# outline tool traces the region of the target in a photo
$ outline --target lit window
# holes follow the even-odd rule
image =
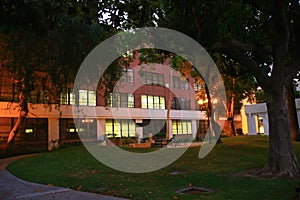
[[[26,128],[25,131],[26,134],[33,134],[34,130],[33,132],[33,128]]]
[[[60,104],[71,105],[75,105],[75,93],[74,95],[73,90],[69,89],[68,88],[66,92],[62,92],[60,96]]]
[[[142,106],[140,107],[144,108],[148,108],[148,106],[147,95],[143,95],[141,96]]]
[[[79,105],[85,105],[92,106],[96,106],[96,92],[91,90],[79,90]]]
[[[172,123],[172,134],[192,134],[192,125],[191,121],[183,120],[173,120]]]
[[[165,109],[165,99],[164,97],[148,95],[142,95],[141,98],[142,108],[155,109]]]
[[[88,91],[88,105],[91,106],[96,106],[96,92],[94,91],[90,91],[92,90]]]
[[[128,107],[130,108],[134,108],[134,95],[132,94],[128,94]]]
[[[147,99],[148,101],[148,108],[150,109],[154,109],[154,105],[153,96],[150,95],[149,94]]]
[[[136,135],[136,131],[135,124],[132,120],[124,119],[119,119],[121,120],[115,119],[109,119],[107,120],[106,121],[106,128],[105,133],[108,138],[115,137],[135,137]]]
[[[165,98],[164,97],[160,97],[160,109],[165,109]]]
[[[79,105],[88,105],[88,94],[87,90],[79,90]]]

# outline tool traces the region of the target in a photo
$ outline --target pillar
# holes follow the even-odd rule
[[[53,150],[59,148],[59,118],[49,118],[48,121],[48,150]]]
[[[105,139],[105,119],[97,119],[97,140],[99,140],[104,141]]]
[[[192,133],[194,140],[196,137],[198,128],[197,125],[197,121],[196,120],[192,120]]]
[[[268,115],[267,114],[263,116],[263,121],[264,131],[264,135],[269,135],[269,124],[267,123],[269,123],[268,119]]]
[[[251,135],[255,135],[257,134],[256,127],[256,117],[250,113],[248,115],[247,113],[248,128],[248,134]]]

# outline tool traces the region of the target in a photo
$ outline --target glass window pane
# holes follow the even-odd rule
[[[121,137],[121,133],[120,132],[121,128],[120,125],[121,127],[120,120],[115,120],[114,123],[114,136],[117,137]]]
[[[160,97],[160,109],[165,109],[165,98],[164,97]]]
[[[141,96],[142,108],[148,108],[148,107],[147,104],[148,106],[147,99],[147,95],[143,95]]]
[[[121,133],[122,135],[120,136],[124,137],[128,137],[129,135],[129,133],[128,120],[122,120],[121,123],[121,127],[122,125],[121,129]]]
[[[188,134],[192,134],[192,122],[190,121],[188,121],[187,126],[187,132]]]
[[[155,74],[154,72],[153,77],[152,83],[153,82],[152,84],[154,85],[158,85],[158,74]]]
[[[113,136],[113,124],[111,119],[107,119],[109,120],[106,120],[105,125],[105,133],[108,138],[114,137]]]
[[[159,74],[159,83],[157,83],[161,86],[164,86],[164,75],[163,74]]]
[[[153,96],[149,95],[147,99],[148,99],[148,107],[149,109],[153,109],[154,107]]]
[[[120,107],[127,107],[128,103],[128,99],[127,94],[123,93],[121,94],[120,95]]]
[[[134,108],[134,94],[128,94],[128,107],[130,108]]]
[[[160,101],[158,100],[160,100],[158,96],[154,96],[154,107],[153,105],[154,109],[160,109],[160,104],[159,103]]]
[[[134,73],[133,69],[126,69],[128,70],[127,73],[127,82],[129,82],[133,83],[134,81]]]
[[[129,120],[129,131],[130,137],[136,137],[136,127],[135,123],[131,120]]]
[[[188,132],[187,121],[182,121],[182,134],[188,134]]]
[[[92,90],[88,91],[88,102],[89,100],[88,105],[91,106],[96,106],[96,92],[94,91],[90,91]]]
[[[79,105],[87,105],[88,101],[87,96],[87,92],[88,94],[87,90],[79,90]]]
[[[178,134],[177,125],[177,120],[173,120],[172,123],[172,134]]]

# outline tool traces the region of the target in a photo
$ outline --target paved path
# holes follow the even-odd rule
[[[8,164],[17,160],[24,157],[31,156],[33,155],[25,155],[23,156],[19,156],[10,158],[0,159],[0,200],[14,200],[18,199],[23,200],[57,200],[55,199],[64,200],[66,199],[71,200],[122,200],[122,198],[119,198],[91,193],[77,191],[70,189],[52,186],[49,186],[25,181],[14,176],[6,170]]]

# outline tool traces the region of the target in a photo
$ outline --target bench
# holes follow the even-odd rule
[[[151,144],[151,147],[157,148],[161,148],[167,146],[168,144],[172,139],[169,140],[165,139],[157,139],[153,141],[155,142]]]

